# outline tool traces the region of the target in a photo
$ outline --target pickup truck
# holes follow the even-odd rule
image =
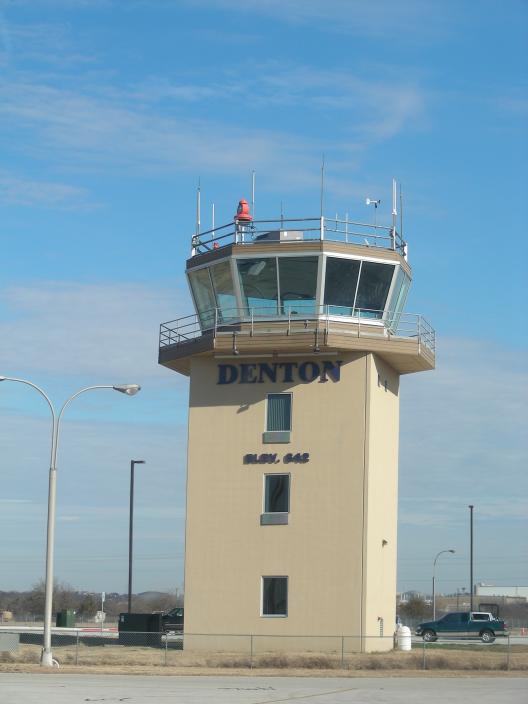
[[[435,621],[425,622],[418,625],[416,629],[416,635],[421,636],[425,642],[434,642],[439,637],[479,638],[485,643],[493,643],[496,636],[508,636],[507,626],[503,621],[494,617],[490,612],[452,612]]]
[[[162,614],[162,625],[165,632],[173,631],[182,633],[184,624],[184,607],[176,607],[168,611],[167,611]]]

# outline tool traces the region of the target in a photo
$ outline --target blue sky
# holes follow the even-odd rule
[[[526,275],[527,97],[526,88],[527,4],[521,1],[373,2],[302,0],[6,0],[0,1],[0,212],[0,374],[27,378],[47,389],[57,405],[83,385],[138,381],[144,388],[134,399],[101,390],[78,398],[65,417],[59,460],[56,577],[82,589],[126,591],[129,460],[136,457],[148,460],[137,472],[135,589],[182,587],[187,381],[156,365],[158,324],[192,311],[182,272],[194,226],[196,182],[201,177],[205,225],[214,200],[218,223],[231,219],[239,197],[249,196],[251,169],[257,170],[257,216],[278,216],[282,202],[286,216],[318,215],[320,156],[326,154],[327,211],[367,219],[365,196],[381,198],[380,217],[388,219],[391,177],[403,183],[406,237],[415,278],[406,310],[424,314],[438,331],[438,370],[402,379],[398,588],[428,589],[434,554],[453,547],[457,553],[443,558],[437,587],[444,592],[468,585],[468,503],[476,505],[476,580],[501,584],[528,584],[526,442]],[[1,493],[0,498],[0,589],[27,588],[43,576],[49,425],[45,404],[31,388],[5,383],[0,388]]]

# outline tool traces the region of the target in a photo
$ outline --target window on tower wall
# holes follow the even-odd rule
[[[261,612],[262,616],[278,616],[283,617],[287,616],[288,598],[288,577],[284,576],[268,576],[262,578],[262,605]]]
[[[279,512],[289,512],[289,494],[290,478],[289,474],[270,474],[265,476],[265,494],[264,509],[266,513]]]
[[[290,497],[290,474],[268,474],[264,476],[264,499],[263,504],[264,511],[261,515],[260,521],[261,525],[288,525]]]
[[[266,408],[266,428],[263,437],[263,442],[268,443],[286,443],[290,442],[290,434],[292,423],[292,395],[289,393],[278,393],[276,394],[268,394]]]
[[[287,393],[280,393],[278,394],[268,394],[267,413],[267,431],[291,431],[291,394]]]

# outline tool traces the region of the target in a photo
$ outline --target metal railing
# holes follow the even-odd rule
[[[435,331],[425,318],[418,314],[398,313],[387,311],[329,305],[299,304],[290,302],[281,306],[231,309],[215,308],[160,324],[159,349],[169,346],[184,344],[206,335],[215,337],[223,335],[246,335],[252,337],[256,335],[283,334],[287,336],[319,333],[327,335],[333,332],[352,335],[357,337],[378,335],[388,339],[396,338],[411,339],[422,345],[434,354],[436,346]]]
[[[287,218],[249,221],[235,221],[198,234],[193,235],[191,252],[193,256],[234,244],[248,245],[256,243],[275,243],[281,239],[279,233],[288,233],[284,239],[293,242],[319,241],[326,240],[394,250],[405,256],[406,244],[395,227],[365,223],[344,219],[321,216],[306,218]]]

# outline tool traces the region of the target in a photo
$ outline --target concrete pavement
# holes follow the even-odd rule
[[[424,700],[429,704],[458,704],[462,701],[466,704],[521,704],[528,701],[528,679],[518,677],[480,677],[404,678],[323,678],[211,676],[157,676],[88,675],[0,673],[0,701],[4,704],[83,704],[90,702],[137,704],[235,704],[274,704],[290,702],[316,704],[422,704]]]

